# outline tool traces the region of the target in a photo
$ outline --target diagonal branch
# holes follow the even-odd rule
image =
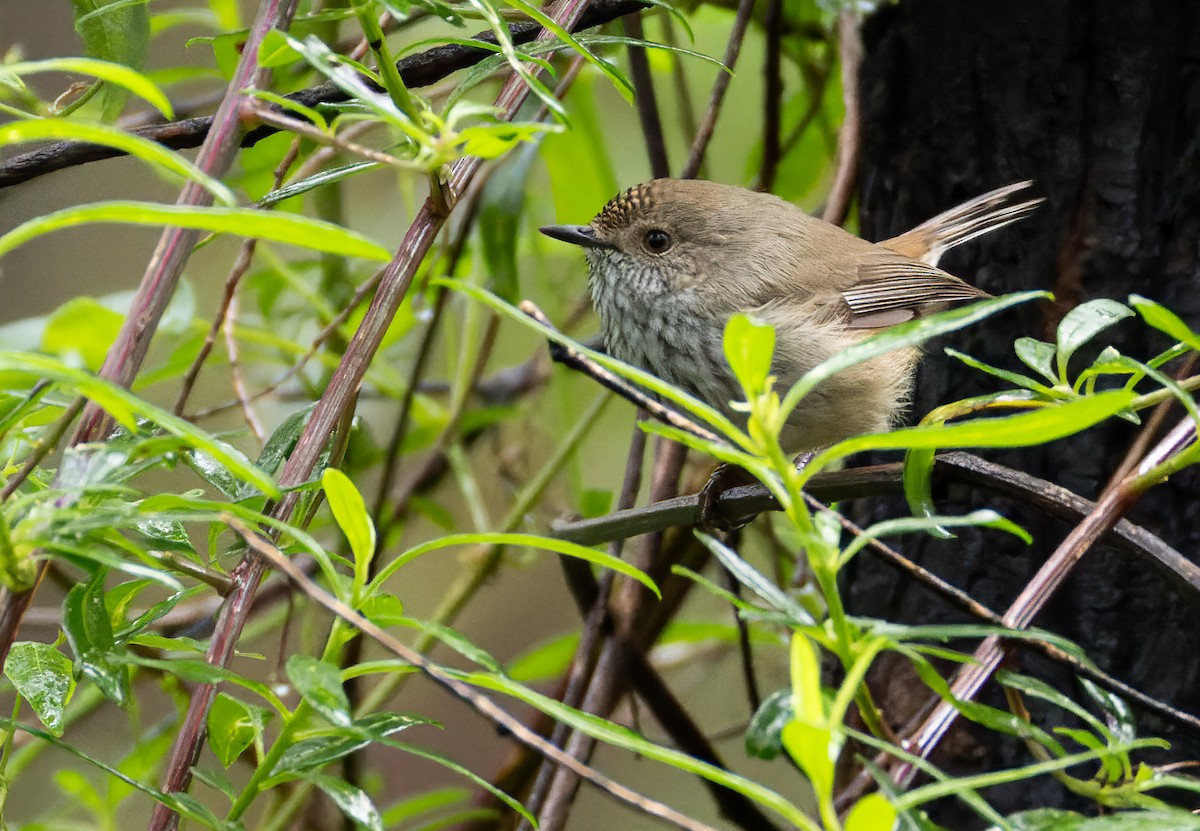
[[[1001,618],[1006,626],[1021,629],[1028,628],[1034,618],[1063,584],[1075,566],[1100,537],[1112,529],[1153,483],[1145,482],[1144,474],[1178,457],[1196,440],[1196,426],[1189,416],[1184,419],[1146,455],[1141,464],[1105,493],[1094,507],[1063,541]],[[1004,644],[994,636],[984,640],[976,650],[974,663],[961,669],[950,689],[955,700],[971,700],[998,668],[1004,656]],[[956,705],[942,699],[914,735],[911,746],[914,753],[926,758],[959,715]],[[917,771],[910,763],[902,763],[893,768],[892,777],[895,782],[906,785]]]
[[[292,490],[270,511],[275,518],[286,522],[291,516],[301,495],[293,488],[309,480],[336,429],[353,407],[362,381],[407,293],[418,268],[448,216],[437,210],[429,198],[417,212],[394,258],[382,269],[378,290],[279,476],[281,487]],[[230,663],[256,591],[267,569],[267,561],[253,554],[242,561],[232,572],[235,588],[219,617],[207,657],[209,663],[224,667]],[[199,685],[190,701],[188,711],[171,754],[162,788],[164,792],[180,792],[190,784],[192,766],[202,746],[205,720],[215,694],[214,685]],[[512,73],[494,101],[502,120],[511,120],[530,93],[524,79]],[[482,162],[476,157],[466,157],[455,166],[449,178],[448,194],[453,200],[465,192]],[[554,15],[559,25],[569,30],[576,28],[587,6],[587,0],[563,0]],[[175,826],[177,815],[162,807],[154,815],[150,831],[167,831]],[[554,36],[543,29],[537,37],[541,41]]]

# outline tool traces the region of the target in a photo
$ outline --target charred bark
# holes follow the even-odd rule
[[[1200,5],[1186,0],[1127,3],[1123,0],[907,0],[881,9],[864,27],[861,217],[864,237],[884,239],[970,196],[1009,182],[1031,178],[1048,201],[1031,219],[951,253],[942,265],[994,294],[1029,288],[1050,288],[1058,301],[1025,307],[954,337],[954,347],[996,365],[1022,370],[1011,349],[1015,336],[1028,335],[1050,341],[1063,312],[1086,299],[1144,294],[1169,306],[1194,325],[1200,320]],[[1200,711],[1200,598],[1185,595],[1144,563],[1104,546],[1092,550],[1037,625],[1076,639],[1104,669],[1188,711]],[[1069,529],[1064,524],[964,490],[939,493],[939,509],[950,514],[990,505],[1024,524],[1036,538],[1031,548],[1003,534],[964,534],[950,542],[908,539],[905,551],[993,608],[1003,609]],[[1139,428],[1116,420],[1071,441],[987,456],[1095,498],[1119,464]],[[854,612],[918,621],[955,619],[924,592],[862,557],[848,585]],[[1200,476],[1188,470],[1152,492],[1130,516],[1187,554],[1198,550],[1197,498]],[[941,354],[941,344],[933,344],[920,376],[912,410],[918,416],[941,403],[1000,388],[1000,383]],[[1030,761],[1020,743],[968,728],[972,742],[943,763],[956,770],[993,770]],[[1057,782],[1044,780],[986,794],[1002,812],[1067,802]],[[1108,332],[1081,360],[1090,360],[1104,341],[1143,359],[1170,344],[1133,319]],[[1141,733],[1171,739],[1173,760],[1196,758],[1200,739],[1159,720],[1141,718]],[[1078,699],[1072,678],[1023,658],[1016,669],[1044,677]],[[973,825],[957,808],[946,807],[941,820],[955,829]],[[873,503],[868,520],[905,511],[904,505]],[[1037,717],[1062,724],[1062,714],[1040,710]]]

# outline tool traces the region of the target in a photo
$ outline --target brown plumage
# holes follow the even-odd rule
[[[541,229],[550,236],[583,246],[589,263],[589,289],[598,312],[607,349],[614,356],[648,370],[742,421],[745,417],[729,405],[742,397],[722,353],[724,324],[736,312],[746,312],[775,326],[777,334],[773,370],[783,391],[814,366],[881,327],[899,323],[958,302],[989,296],[936,266],[945,250],[1024,217],[1042,200],[1011,201],[1011,197],[1031,183],[1012,184],[958,206],[893,239],[873,244],[805,213],[776,196],[704,181],[660,179],[634,187],[616,197],[587,226],[552,226]],[[793,452],[817,448],[857,433],[888,429],[905,405],[919,352],[901,350],[851,368],[820,384],[791,416],[780,438],[785,449]]]

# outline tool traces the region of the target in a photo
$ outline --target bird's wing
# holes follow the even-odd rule
[[[946,272],[923,263],[899,257],[886,257],[864,263],[858,267],[858,282],[840,292],[850,312],[849,326],[853,328],[878,328],[912,319],[930,306],[981,299],[989,295]]]

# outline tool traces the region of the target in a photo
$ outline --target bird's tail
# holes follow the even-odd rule
[[[941,256],[949,249],[1023,218],[1045,200],[1039,197],[1017,202],[1010,200],[1013,195],[1030,187],[1033,183],[1029,180],[1011,184],[986,193],[935,216],[904,234],[879,243],[905,256],[936,266]]]

